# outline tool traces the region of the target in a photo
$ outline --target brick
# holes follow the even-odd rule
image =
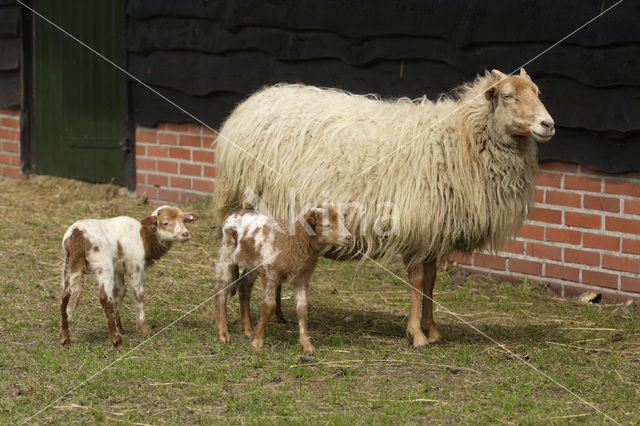
[[[136,194],[140,197],[147,197],[153,199],[159,199],[158,194],[158,188],[156,188],[151,186],[141,185],[139,183],[136,187]]]
[[[174,159],[183,159],[190,160],[191,158],[191,153],[189,149],[173,147],[171,147],[169,153],[170,157]]]
[[[623,239],[622,242],[622,252],[629,253],[640,254],[640,240],[628,239]]]
[[[0,164],[7,165],[17,166],[20,165],[20,160],[19,156],[12,154],[0,154]]]
[[[608,216],[610,217],[606,217],[605,224],[606,229],[612,231],[617,231],[627,233],[636,234],[640,234],[640,220],[620,218],[616,217],[612,217]]]
[[[545,259],[558,260],[558,261],[562,260],[562,248],[543,244],[527,242],[527,253],[529,256],[541,258]]]
[[[501,247],[501,251],[510,253],[519,254],[524,254],[525,243],[523,241],[515,240],[509,240],[511,241],[506,241],[502,248]]]
[[[157,170],[160,171],[168,173],[177,173],[178,171],[178,163],[174,161],[168,161],[158,160],[157,163]]]
[[[180,203],[184,203],[203,198],[204,197],[200,194],[188,191],[183,191],[182,190],[181,195]]]
[[[597,271],[587,270],[582,270],[582,283],[611,288],[618,289],[618,275],[614,274],[601,272]]]
[[[191,134],[198,134],[198,135],[202,134],[202,132],[203,126],[200,124],[191,124],[190,123],[188,132]]]
[[[142,144],[136,144],[135,150],[136,154],[136,157],[139,157],[146,156],[146,145]]]
[[[562,191],[546,190],[545,201],[547,204],[551,204],[567,206],[574,207],[581,207],[581,194],[574,193],[570,192]]]
[[[490,268],[491,269],[495,269],[506,270],[506,259],[502,257],[498,256],[481,253],[476,253],[473,257],[473,264],[474,266]]]
[[[189,132],[190,124],[186,123],[182,124],[174,123],[166,123],[166,129],[172,131],[182,133],[187,133]]]
[[[176,190],[160,188],[158,188],[158,192],[157,199],[170,202],[174,202],[176,203],[180,202],[180,191]]]
[[[216,174],[216,170],[215,166],[203,166],[202,176],[204,177],[215,178]]]
[[[14,141],[19,142],[20,140],[20,131],[18,130],[10,130],[9,135],[9,139]]]
[[[624,202],[624,213],[627,214],[636,214],[640,215],[640,200],[625,199]]]
[[[618,174],[605,172],[593,169],[583,165],[581,165],[580,168],[580,173],[585,175],[604,176],[618,176]]]
[[[546,241],[562,242],[572,244],[580,244],[582,239],[582,232],[573,230],[569,230],[564,228],[556,228],[546,227]]]
[[[602,217],[599,215],[588,214],[584,213],[570,212],[565,212],[564,216],[565,218],[565,225],[569,226],[586,228],[599,229],[601,228],[602,221]]]
[[[202,175],[202,167],[201,165],[186,163],[181,163],[180,166],[180,174],[184,174],[193,176],[197,176],[201,177]]]
[[[147,155],[150,157],[155,157],[164,158],[168,157],[169,152],[169,148],[165,146],[157,145],[147,146]]]
[[[562,175],[557,173],[548,173],[542,172],[537,175],[536,180],[536,186],[552,187],[559,188],[561,187]]]
[[[211,128],[209,128],[205,126],[203,126],[202,129],[202,134],[205,136],[212,136],[214,137],[218,135],[218,132]]]
[[[173,176],[171,177],[170,186],[173,188],[191,189],[191,179],[177,176]]]
[[[214,182],[211,180],[194,178],[192,181],[192,188],[199,191],[206,192],[213,192],[214,186]]]
[[[561,224],[562,220],[562,211],[558,210],[538,207],[534,207],[532,214],[530,216],[530,220],[550,223]]]
[[[0,139],[8,139],[9,137],[10,132],[9,129],[1,128],[0,129]]]
[[[216,146],[216,141],[217,139],[213,137],[203,137],[202,142],[202,146],[205,148],[210,149],[214,149]]]
[[[152,174],[148,174],[147,177],[146,183],[149,185],[160,186],[168,186],[169,182],[168,176]]]
[[[640,182],[627,181],[621,180],[605,179],[605,192],[611,194],[617,194],[631,196],[640,197]]]
[[[545,201],[545,190],[543,189],[535,189],[534,196],[534,202],[537,203],[544,203]]]
[[[137,132],[136,130],[136,142],[141,142],[156,143],[157,141],[157,134],[155,133],[143,131],[138,130]]]
[[[136,172],[136,185],[142,185],[146,184],[146,173],[142,173],[138,172],[137,174]]]
[[[517,259],[509,259],[509,271],[513,272],[517,272],[526,274],[540,276],[542,273],[542,263],[527,260]]]
[[[177,145],[178,143],[178,139],[177,135],[173,134],[165,133],[159,133],[158,136],[158,142],[159,144],[168,145]]]
[[[24,178],[25,176],[18,167],[2,167],[2,176],[14,178]]]
[[[583,208],[588,209],[599,210],[613,212],[620,212],[620,199],[617,198],[598,196],[586,194],[585,193],[583,201]]]
[[[564,189],[572,189],[595,192],[601,192],[601,185],[602,179],[598,178],[585,177],[583,176],[566,175],[564,181]]]
[[[579,282],[580,278],[580,271],[579,269],[567,266],[547,263],[545,266],[545,276],[561,279],[569,281]]]
[[[209,150],[193,150],[192,153],[192,160],[194,161],[212,164],[214,163],[214,152]]]
[[[2,145],[2,151],[7,152],[15,153],[19,153],[20,151],[20,145],[16,142],[3,142]]]
[[[155,171],[156,169],[156,161],[151,159],[140,158],[136,158],[136,169],[139,170],[150,170]]]
[[[20,125],[19,119],[17,118],[2,117],[0,121],[0,125],[11,128],[15,129],[19,129]]]
[[[522,238],[535,239],[540,240],[544,240],[544,236],[545,228],[541,226],[536,225],[524,224],[517,233],[517,237]]]
[[[564,262],[574,263],[593,266],[600,266],[600,253],[591,251],[581,250],[568,248],[564,248]]]
[[[620,277],[621,285],[621,290],[626,291],[636,292],[640,292],[640,278],[630,277],[626,276],[622,276]]]
[[[202,145],[202,138],[199,136],[181,134],[179,137],[179,144],[180,146],[201,147]]]
[[[619,237],[600,235],[602,234],[595,234],[583,232],[582,235],[582,246],[588,248],[593,248],[616,251],[620,251],[620,239]]]
[[[539,166],[540,170],[553,171],[567,172],[572,173],[577,173],[578,168],[576,164],[557,161],[544,161],[546,162],[541,162]]]
[[[611,269],[635,273],[640,273],[640,257],[635,256],[633,257],[629,257],[606,254],[602,254],[602,267],[607,269]]]

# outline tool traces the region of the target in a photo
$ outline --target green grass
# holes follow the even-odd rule
[[[211,301],[172,326],[165,327],[212,295],[212,275],[216,252],[210,207],[202,201],[187,207],[201,215],[201,220],[190,225],[194,241],[174,248],[145,275],[145,304],[148,321],[154,333],[164,330],[108,369],[104,368],[146,340],[135,332],[135,307],[129,292],[122,315],[126,351],[112,350],[94,279],[87,280],[77,314],[71,323],[71,347],[58,346],[59,319],[60,239],[68,225],[80,217],[106,217],[124,214],[142,218],[154,208],[120,195],[110,186],[97,186],[59,179],[39,177],[25,181],[0,180],[0,204],[5,220],[5,235],[0,242],[0,423],[17,423],[54,404],[31,420],[36,423],[234,423],[255,424],[289,422],[295,424],[396,423],[509,423],[530,424],[603,423],[605,417],[457,319],[440,310],[434,314],[447,343],[416,352],[405,335],[409,299],[406,285],[371,262],[321,260],[309,291],[311,336],[318,353],[312,357],[301,354],[296,323],[269,323],[263,351],[256,352],[240,334],[237,297],[229,300],[230,344],[220,344],[215,336]],[[640,340],[638,333],[640,314],[634,305],[584,305],[555,297],[545,289],[525,283],[509,284],[453,271],[439,273],[434,299],[620,423],[636,423],[640,417]],[[283,308],[286,319],[296,319],[289,287],[283,289]],[[100,374],[59,401],[59,397],[102,370]],[[254,322],[261,293],[258,285],[253,298]],[[400,265],[389,265],[393,272],[405,276]]]

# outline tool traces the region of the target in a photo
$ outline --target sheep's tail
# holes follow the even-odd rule
[[[84,250],[78,251],[74,251],[70,250],[68,239],[64,241],[63,246],[65,254],[62,273],[62,299],[68,298],[66,310],[68,320],[70,321],[77,308],[82,290],[84,274],[84,269],[86,261]]]

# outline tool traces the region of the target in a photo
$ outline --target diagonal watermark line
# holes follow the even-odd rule
[[[95,54],[130,78],[143,86],[179,110],[193,119],[197,122],[210,130],[219,138],[229,143],[243,152],[259,163],[271,170],[279,176],[283,175],[282,174],[250,153],[239,145],[234,142],[220,133],[191,113],[171,100],[167,97],[118,65],[97,51],[44,16],[32,8],[28,6],[21,0],[16,0],[16,2],[36,15],[75,41]]]
[[[280,252],[279,250],[269,258],[248,272],[244,272],[238,279],[232,282],[216,293],[203,301],[199,304],[164,327],[159,331],[143,341],[109,364],[69,390],[65,393],[32,415],[20,422],[19,425],[22,425],[28,422],[37,416],[87,383],[138,349],[163,332],[207,303],[216,296],[241,280],[245,275],[254,271],[261,267],[270,260],[276,257]]]
[[[409,145],[409,142],[411,142],[421,135],[428,131],[479,97],[484,95],[483,93],[479,93],[441,118],[436,121],[428,127],[407,140],[402,142],[401,145],[389,153],[385,155],[373,164],[361,171],[358,175],[359,177],[388,158]],[[532,58],[518,67],[490,87],[495,87],[509,76],[514,74],[515,72],[529,64],[548,52],[573,35],[617,6],[625,0],[620,0],[597,15],[567,35]]]
[[[410,289],[418,291],[422,296],[427,298],[434,304],[448,314],[454,316],[457,320],[473,329],[477,333],[489,340],[508,353],[513,357],[517,359],[543,376],[556,385],[569,393],[583,403],[602,415],[609,420],[619,425],[621,424],[599,409],[593,404],[589,402],[532,364],[509,349],[503,344],[499,342],[476,327],[457,314],[427,295],[423,292],[412,287],[411,284],[360,250],[358,252],[364,257],[371,261],[397,279],[407,285]]]

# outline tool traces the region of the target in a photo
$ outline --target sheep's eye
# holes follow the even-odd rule
[[[169,225],[169,223],[167,222],[165,222],[161,225],[164,227],[168,227]]]
[[[329,224],[323,224],[322,227],[323,230],[327,230],[331,228],[331,225]]]
[[[503,93],[502,95],[503,99],[508,100],[513,98],[513,95],[509,93]]]

